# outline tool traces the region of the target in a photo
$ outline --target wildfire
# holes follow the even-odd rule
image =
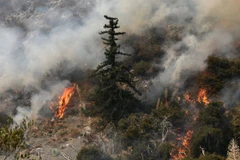
[[[188,94],[188,93],[184,95],[185,100],[190,103],[195,103],[195,102],[192,98],[190,94]]]
[[[202,102],[206,105],[208,105],[210,103],[207,96],[206,91],[206,89],[200,89],[199,93],[198,94],[198,102],[202,103],[200,102]]]
[[[71,98],[74,93],[76,86],[75,82],[73,85],[73,86],[66,88],[65,88],[63,93],[61,97],[59,97],[59,99],[57,107],[56,107],[57,109],[55,113],[55,117],[58,117],[56,118],[61,119],[63,116],[68,103],[69,103],[69,102]],[[53,105],[54,107],[53,101],[50,105],[50,107],[53,111]]]
[[[169,103],[167,99],[165,102],[165,106],[168,107]]]
[[[193,134],[193,131],[192,130],[188,130],[186,134],[183,139],[183,142],[182,143],[184,147],[188,149],[189,147],[189,143]]]
[[[192,137],[193,133],[193,132],[192,130],[188,130],[186,133],[186,135],[182,138],[177,138],[177,140],[182,140],[182,144],[181,144],[182,146],[178,148],[178,153],[172,157],[174,158],[172,159],[177,160],[182,159],[186,157],[188,150],[189,152],[190,141]]]

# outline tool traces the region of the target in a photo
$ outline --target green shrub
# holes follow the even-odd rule
[[[26,149],[27,145],[26,144],[26,139],[25,135],[29,129],[33,124],[33,121],[29,121],[25,118],[20,124],[15,124],[14,126],[6,125],[0,128],[0,154],[4,154],[6,160],[8,156],[15,155],[15,159],[18,159],[19,157],[19,152],[25,149]],[[21,158],[25,158],[29,157],[29,152],[28,152],[21,154]]]
[[[198,157],[201,153],[199,147],[200,146],[204,148],[206,152],[220,154],[218,155],[226,156],[227,152],[227,148],[233,134],[232,129],[230,123],[230,119],[224,114],[225,110],[222,103],[220,102],[211,102],[208,106],[201,111],[200,112],[195,124],[196,128],[194,131],[194,134],[191,141],[191,153],[193,157]]]
[[[171,157],[170,153],[173,147],[171,144],[167,143],[163,143],[159,146],[158,151],[158,157],[162,160],[169,160]]]
[[[240,61],[238,60],[230,60],[226,58],[222,58],[214,56],[209,56],[206,61],[207,65],[207,67],[205,71],[200,74],[200,78],[199,81],[200,87],[205,88],[207,88],[209,96],[210,95],[215,95],[219,93],[224,86],[225,83],[233,78],[240,77],[240,69],[239,71],[240,65]]]
[[[133,68],[134,70],[134,74],[137,75],[143,76],[147,75],[147,73],[151,67],[151,64],[149,62],[141,61],[139,62],[135,64],[134,64]]]
[[[195,158],[187,157],[185,158],[181,160],[197,160]]]
[[[78,154],[77,156],[77,160],[114,160],[111,157],[102,151],[98,149],[95,147],[90,147],[86,148],[82,148]]]
[[[168,160],[171,158],[170,153],[172,149],[172,145],[168,143],[162,143],[162,144],[158,146],[154,146],[152,143],[145,140],[141,140],[143,141],[136,141],[133,145],[133,150],[131,154],[127,156],[127,160],[143,160],[141,159],[148,160]]]
[[[208,154],[204,156],[202,156],[197,160],[225,160],[225,158],[221,156],[214,154]]]
[[[0,113],[0,128],[1,128],[5,126],[7,126],[13,123],[13,119],[7,115],[1,112]]]

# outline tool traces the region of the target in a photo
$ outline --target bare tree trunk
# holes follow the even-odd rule
[[[203,147],[202,149],[201,145],[199,148],[201,149],[203,156],[205,156],[205,151]]]

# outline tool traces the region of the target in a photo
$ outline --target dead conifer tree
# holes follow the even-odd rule
[[[239,160],[240,158],[240,151],[239,147],[236,142],[235,139],[232,139],[230,142],[228,147],[227,160]]]

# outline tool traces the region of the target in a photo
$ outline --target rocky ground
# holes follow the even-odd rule
[[[34,126],[30,132],[28,136],[29,136],[28,145],[33,158],[37,158],[37,156],[41,155],[42,159],[47,160],[49,159],[54,160],[62,160],[66,159],[71,160],[76,159],[77,154],[83,145],[87,144],[87,140],[86,136],[91,132],[90,124],[91,122],[91,118],[87,118],[80,114],[74,116],[70,116],[60,120],[55,120],[51,119],[43,120]]]
[[[27,142],[28,150],[31,154],[31,158],[38,159],[39,155],[44,160],[75,160],[78,152],[80,151],[81,147],[87,145],[89,142],[89,135],[91,135],[93,131],[91,127],[91,123],[95,120],[94,119],[83,116],[80,111],[81,105],[78,105],[71,108],[67,108],[65,116],[61,119],[57,119],[53,117],[39,117],[35,122],[27,136],[28,138]],[[7,160],[13,160],[13,157],[9,157]],[[4,159],[4,157],[0,155],[0,160]]]

